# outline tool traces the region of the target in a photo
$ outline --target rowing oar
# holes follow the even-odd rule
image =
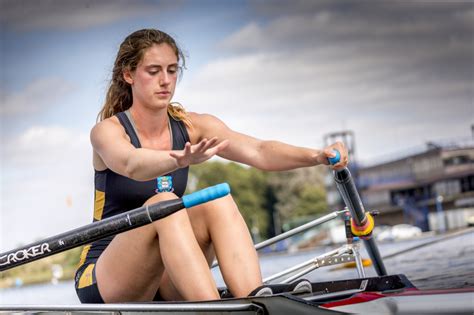
[[[67,232],[6,252],[0,254],[0,272],[52,255],[113,235],[142,226],[163,218],[183,208],[189,208],[224,196],[230,193],[230,186],[226,183],[222,183],[184,196],[178,199],[164,201],[149,205],[144,206],[100,221],[89,224]]]
[[[371,214],[365,211],[360,197],[350,172],[348,168],[333,171],[336,184],[346,206],[349,210],[352,218],[351,227],[352,233],[363,239],[368,253],[373,263],[374,268],[379,276],[387,275],[387,272],[380,254],[372,235],[372,231],[374,224],[374,222]],[[333,158],[329,158],[329,163],[333,165],[339,162],[340,158],[340,153],[335,149],[336,156]]]

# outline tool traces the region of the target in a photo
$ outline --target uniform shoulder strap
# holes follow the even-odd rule
[[[124,128],[128,136],[130,137],[132,145],[133,145],[137,148],[140,148],[141,146],[140,142],[137,135],[136,131],[133,125],[126,112],[120,112],[116,114],[116,115],[120,122]]]

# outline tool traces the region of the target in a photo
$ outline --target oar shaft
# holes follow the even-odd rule
[[[334,178],[338,189],[344,202],[351,214],[352,219],[358,227],[366,223],[367,217],[364,207],[354,182],[349,169],[345,167],[345,168],[334,171]],[[374,240],[369,237],[368,239],[364,239],[364,243],[366,246],[367,251],[373,263],[374,268],[379,276],[387,275],[387,272],[383,263],[381,256]],[[335,157],[328,159],[329,163],[333,165],[338,163],[340,160],[340,153],[335,149]]]
[[[379,276],[383,276],[387,275],[387,272],[383,262],[383,260],[381,256],[377,246],[373,238],[368,238],[370,239],[365,239],[363,240],[365,245],[367,249],[367,251],[373,263],[373,266],[375,270]]]
[[[0,272],[76,247],[113,235],[133,229],[150,223],[165,217],[181,209],[191,207],[227,195],[230,191],[228,184],[222,184],[204,189],[178,199],[164,201],[134,209],[100,221],[95,222],[61,234],[6,252],[0,254]]]
[[[362,225],[366,220],[366,215],[364,207],[350,172],[347,168],[334,171],[334,176],[337,187],[343,199],[345,204],[349,210],[353,219],[357,225]],[[363,240],[366,247],[367,251],[373,263],[374,268],[379,276],[387,275],[387,272],[375,241],[371,238]]]
[[[352,179],[350,171],[346,168],[342,169],[334,172],[334,176],[337,187],[343,199],[345,204],[350,211],[353,219],[357,225],[361,225],[365,221],[366,217],[365,210],[360,197],[358,193],[357,189]]]
[[[60,234],[35,243],[0,254],[0,271],[4,271],[14,267],[40,259],[75,247],[90,243],[97,240],[142,226],[169,215],[183,208],[183,203],[181,199],[174,199],[176,200],[165,201],[145,207],[138,208],[103,220],[86,225],[65,233]]]

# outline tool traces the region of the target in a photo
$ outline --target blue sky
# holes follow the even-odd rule
[[[174,98],[191,111],[213,113],[235,130],[265,139],[274,139],[302,146],[321,147],[324,134],[345,129],[355,131],[358,161],[365,162],[422,146],[428,141],[470,137],[474,116],[474,45],[474,4],[470,1],[142,1],[32,1],[0,0],[1,70],[0,86],[1,160],[0,251],[88,223],[92,215],[93,176],[89,132],[102,105],[115,54],[120,43],[129,33],[142,28],[158,28],[173,35],[187,55],[187,67]]]

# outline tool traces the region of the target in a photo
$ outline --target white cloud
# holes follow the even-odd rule
[[[378,66],[382,60],[385,67],[390,66],[398,73],[407,70],[415,71],[427,75],[472,80],[472,60],[474,52],[473,42],[474,10],[473,4],[461,3],[432,3],[428,5],[422,1],[405,3],[401,1],[372,3],[356,2],[348,6],[343,6],[334,1],[312,4],[305,0],[293,3],[277,2],[276,9],[265,3],[257,4],[258,12],[265,14],[268,10],[270,18],[263,22],[252,21],[223,40],[218,47],[233,53],[253,53],[296,52],[296,56],[306,49],[315,53],[332,52],[331,58],[351,59],[370,58],[372,69]],[[321,62],[320,58],[315,58],[315,62]]]
[[[88,223],[92,217],[93,183],[92,154],[87,134],[79,133],[63,127],[41,126],[33,126],[20,135],[4,142],[1,154],[2,166],[1,189],[1,240],[0,247],[6,250],[16,246],[21,243],[25,244],[40,238],[51,236]]]
[[[227,37],[217,46],[233,55],[212,61],[200,69],[199,73],[180,87],[176,98],[195,111],[212,113],[221,118],[233,128],[263,138],[280,139],[294,144],[310,146],[320,145],[323,134],[345,128],[354,130],[360,159],[371,159],[375,156],[423,144],[427,141],[469,135],[474,116],[473,98],[474,94],[472,68],[474,48],[461,39],[472,37],[472,31],[449,20],[453,15],[448,14],[444,25],[426,15],[419,20],[407,21],[397,24],[395,16],[386,24],[373,16],[366,19],[356,15],[344,15],[345,20],[341,20],[341,13],[329,11],[312,13],[280,15],[263,24],[251,22]],[[442,13],[436,11],[435,17],[441,17]],[[398,11],[406,10],[402,5]]]
[[[0,108],[0,115],[4,116],[25,115],[29,115],[44,111],[55,105],[57,101],[69,93],[73,88],[71,84],[57,77],[50,77],[48,78],[43,78],[32,82],[20,92],[12,92],[0,91],[0,95],[2,100],[2,105]]]
[[[2,0],[1,4],[0,19],[5,27],[13,29],[17,31],[32,31],[40,29],[56,29],[79,30],[103,25],[107,25],[120,20],[135,18],[140,16],[155,15],[179,7],[180,2],[172,1],[161,1],[158,5],[149,1],[100,0],[102,1],[88,0],[84,1],[68,0],[45,1],[25,0],[20,1],[14,0]]]

